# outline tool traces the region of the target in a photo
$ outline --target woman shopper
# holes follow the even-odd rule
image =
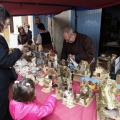
[[[9,103],[8,94],[8,90],[10,83],[11,78],[10,75],[11,77],[11,72],[10,67],[12,67],[18,59],[22,56],[22,52],[21,52],[23,48],[23,46],[22,45],[18,45],[16,49],[14,50],[15,51],[9,54],[9,48],[7,43],[5,39],[1,34],[0,36],[0,120],[10,120],[12,119],[9,112]],[[6,29],[10,23],[10,15],[8,11],[1,5],[0,6],[0,33],[3,33],[4,31],[4,29]]]

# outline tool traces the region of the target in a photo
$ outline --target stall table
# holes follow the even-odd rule
[[[95,97],[91,103],[90,103],[88,107],[86,107],[76,104],[75,105],[73,108],[69,108],[62,104],[62,100],[57,100],[56,105],[54,110],[51,114],[44,118],[42,119],[45,120],[97,120],[96,102],[96,98]],[[55,93],[55,91],[53,91],[49,93],[45,93],[41,91],[42,87],[38,84],[36,84],[36,102],[41,103],[39,104],[44,105],[45,102],[48,97],[49,95],[50,97],[50,95]],[[80,82],[74,81],[73,82],[73,88],[74,94],[78,93],[78,92],[80,88]],[[20,78],[22,77],[18,76],[18,80],[22,79]],[[120,100],[120,97],[117,98]]]
[[[79,105],[76,105],[72,108],[71,109],[62,104],[62,101],[61,100],[57,100],[55,108],[53,113],[43,119],[44,120],[97,120],[96,107],[96,99],[94,99],[88,107],[84,107]],[[48,94],[49,93],[45,93],[41,91],[41,88],[39,84],[36,84],[36,86],[37,100],[40,104],[44,104],[44,103],[49,95],[53,94],[54,92],[53,90],[52,92]],[[79,84],[78,82],[74,82],[73,85],[74,92],[77,92],[79,88]]]

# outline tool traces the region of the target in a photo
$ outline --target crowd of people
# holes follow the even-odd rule
[[[10,69],[22,55],[22,53],[24,45],[30,45],[33,43],[32,36],[32,32],[29,30],[30,26],[26,24],[23,28],[22,26],[18,27],[18,29],[19,34],[18,37],[18,45],[15,50],[11,53],[9,55],[9,48],[7,43],[5,39],[1,34],[0,37],[0,120],[13,120],[11,119],[19,120],[24,119],[29,120],[36,119],[41,119],[51,113],[54,109],[56,100],[54,95],[51,95],[48,99],[44,106],[41,106],[35,103],[34,100],[36,95],[35,92],[35,86],[34,82],[30,79],[28,79],[20,81],[15,81],[14,85],[13,86],[13,97],[9,104],[8,92],[9,84],[10,86],[11,77],[10,75],[11,69]],[[81,60],[89,61],[87,62],[90,63],[93,61],[95,52],[94,49],[91,38],[83,34],[79,33],[75,31],[71,28],[68,27],[64,29],[63,34],[64,41],[63,42],[63,46],[61,54],[61,60],[66,60],[69,54],[71,54],[71,59],[75,60],[78,64]],[[34,38],[35,44],[44,46],[42,47],[44,48],[53,49],[53,48],[49,31],[46,30],[44,24],[40,23],[40,24],[36,25],[40,32],[37,37],[38,38]],[[8,11],[2,6],[0,6],[0,32],[2,32],[7,28],[10,23],[10,15]],[[91,70],[93,73],[94,69],[94,63],[91,67]]]
[[[45,49],[53,49],[51,38],[49,31],[46,30],[44,24],[43,23],[39,23],[37,26],[38,30],[39,30],[39,34],[38,34],[37,38],[33,38],[33,42],[32,39],[32,32],[33,31],[29,30],[30,26],[31,25],[25,24],[24,28],[23,26],[19,26],[18,29],[19,34],[18,35],[18,45],[22,44],[20,45],[27,45],[25,46],[30,45],[34,42],[36,45],[43,45],[41,46]]]

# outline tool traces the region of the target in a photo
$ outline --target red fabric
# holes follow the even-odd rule
[[[70,9],[75,7],[88,8],[102,8],[120,4],[120,0],[95,0],[97,1],[93,0],[61,0],[63,1],[59,0],[0,0],[0,4],[4,5],[11,13],[13,15],[22,15],[39,14],[56,14],[62,12],[62,11]]]

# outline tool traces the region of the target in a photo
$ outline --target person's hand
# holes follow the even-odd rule
[[[55,94],[53,94],[50,96],[56,97]]]
[[[36,41],[37,39],[38,38],[34,38],[32,39]]]
[[[23,45],[18,45],[17,48],[21,50],[19,51],[23,51]]]
[[[71,55],[70,58],[73,60],[75,60],[75,55]]]

